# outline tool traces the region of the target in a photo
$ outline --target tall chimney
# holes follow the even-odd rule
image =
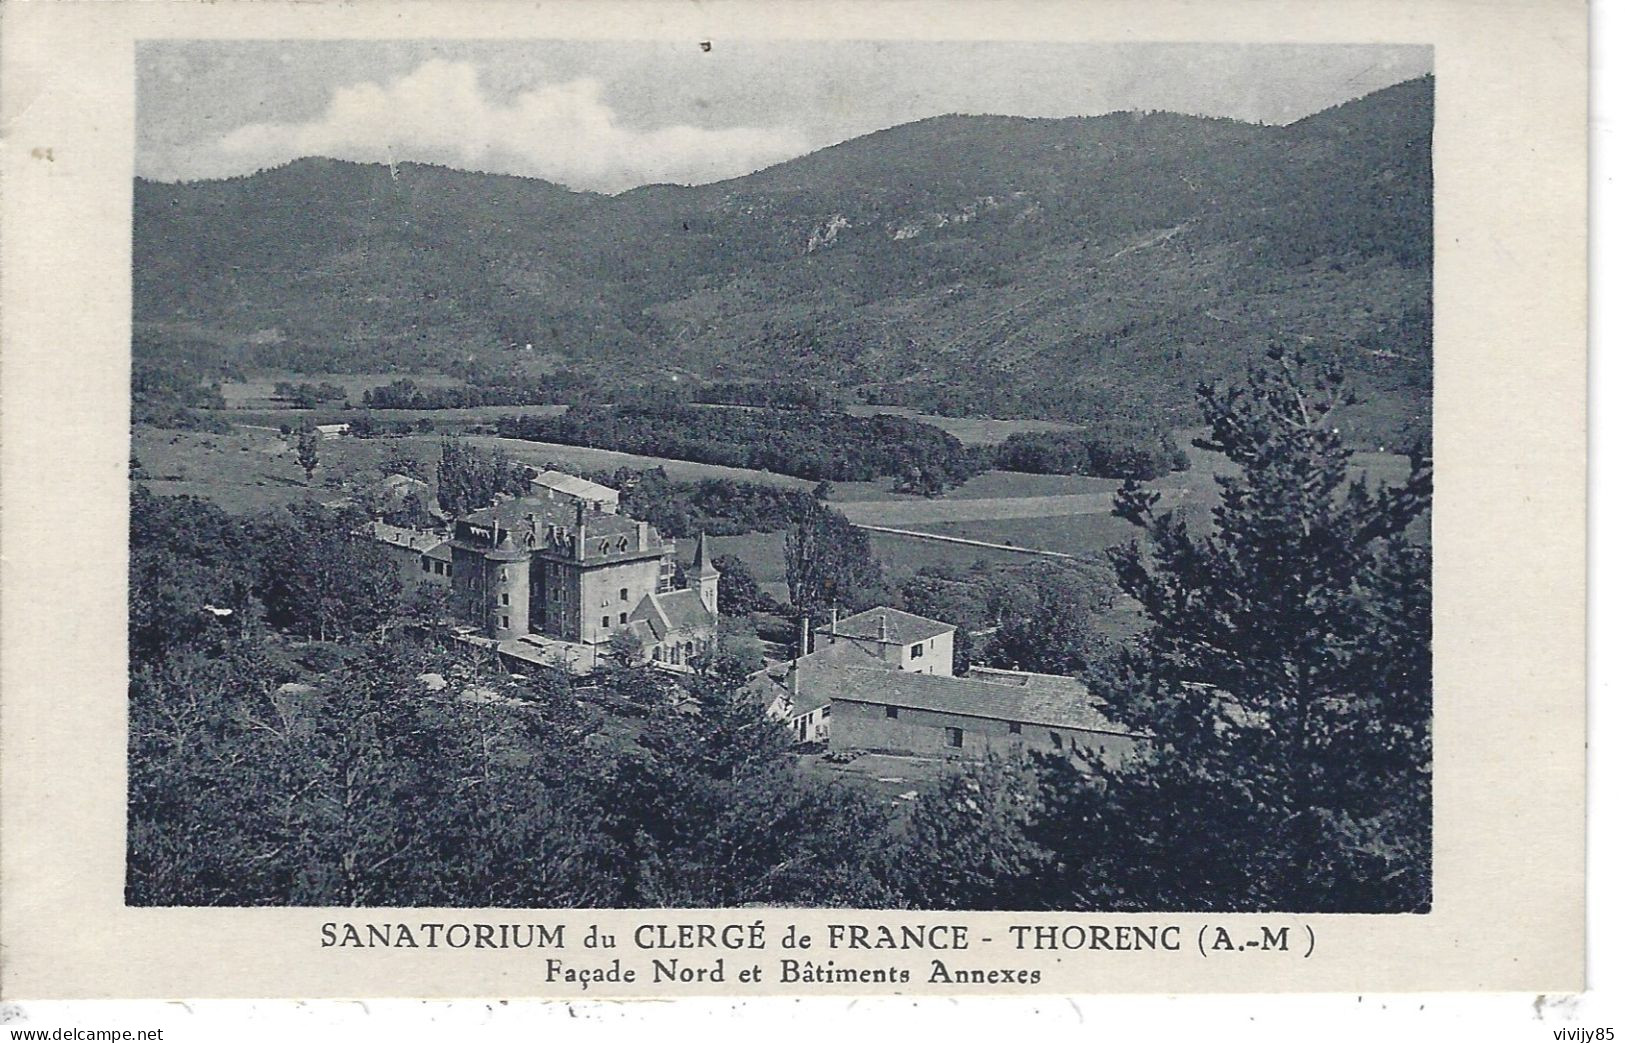
[[[804,615],[801,620],[800,642],[799,645],[798,657],[805,656],[810,652],[810,619]]]
[[[879,616],[878,629],[879,640],[883,642],[887,639],[887,634],[886,617],[883,610]]]

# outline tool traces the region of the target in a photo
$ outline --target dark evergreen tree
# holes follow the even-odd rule
[[[315,431],[307,427],[298,432],[296,440],[296,454],[299,465],[305,472],[307,483],[312,480],[319,463],[319,447],[320,435]]]
[[[1195,535],[1177,512],[1158,512],[1156,494],[1126,485],[1116,507],[1147,539],[1116,550],[1113,560],[1123,589],[1141,604],[1149,625],[1129,652],[1095,681],[1117,723],[1148,738],[1142,755],[1086,784],[1064,774],[1050,778],[1052,819],[1041,828],[1061,857],[1056,888],[1084,904],[1147,908],[1391,911],[1427,909],[1430,891],[1431,652],[1429,557],[1422,526],[1431,497],[1431,460],[1418,451],[1408,481],[1375,489],[1352,475],[1336,417],[1352,400],[1337,370],[1311,368],[1302,357],[1272,349],[1243,386],[1201,390],[1200,402],[1212,434],[1201,446],[1221,452],[1240,469],[1219,479],[1221,495],[1210,535]]]

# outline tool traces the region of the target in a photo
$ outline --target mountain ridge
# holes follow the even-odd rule
[[[576,191],[539,178],[307,158],[241,178],[191,183],[135,182],[136,359],[184,360],[204,376],[234,369],[362,370],[437,369],[475,377],[566,368],[618,372],[628,381],[759,378],[795,372],[861,388],[867,396],[930,408],[976,410],[978,373],[986,408],[1052,416],[1147,408],[1187,417],[1194,382],[1231,375],[1267,342],[1285,339],[1345,363],[1374,402],[1368,424],[1379,438],[1425,420],[1431,381],[1431,77],[1396,85],[1279,127],[1160,112],[1052,119],[942,115],[867,134],[737,178],[696,186],[645,185],[611,196]],[[1376,350],[1422,360],[1398,368]]]

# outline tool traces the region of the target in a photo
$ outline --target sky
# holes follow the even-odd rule
[[[694,43],[605,41],[147,41],[137,51],[137,174],[159,181],[195,180],[239,175],[312,155],[368,162],[424,162],[464,169],[544,178],[577,189],[612,193],[649,183],[698,184],[737,176],[876,130],[946,113],[1050,117],[1087,116],[1122,110],[1158,110],[1281,124],[1432,70],[1432,50],[1425,46],[712,41],[709,51]]]

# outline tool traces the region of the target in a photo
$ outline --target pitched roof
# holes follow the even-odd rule
[[[853,642],[842,641],[824,644],[797,660],[804,667],[815,667],[824,665],[839,666],[859,666],[874,669],[894,669],[894,665],[886,663],[879,654]]]
[[[714,625],[717,619],[701,599],[698,591],[691,589],[682,589],[648,596],[673,630],[703,629]]]
[[[796,692],[791,690],[790,663],[776,663],[748,677],[745,688],[761,701],[764,710],[770,710],[778,703],[783,702],[787,717],[794,718],[830,705],[830,697],[828,689],[815,686],[800,687]],[[807,658],[803,657],[799,665],[804,671],[807,667]]]
[[[619,494],[617,490],[558,470],[547,470],[530,480],[530,486],[548,489],[564,495],[589,500],[618,500]]]
[[[380,481],[379,486],[393,490],[410,489],[428,489],[428,483],[420,479],[398,472],[387,476]]]
[[[802,694],[827,700],[891,706],[1112,734],[1132,734],[1106,717],[1098,702],[1078,680],[1050,675],[1026,675],[1023,682],[924,674],[894,669],[886,670],[849,666],[823,666],[803,671],[799,686]]]
[[[880,606],[839,620],[831,626],[819,627],[819,633],[832,633],[837,636],[865,640],[882,641],[889,644],[908,645],[939,636],[955,629],[953,625],[885,606]]]

